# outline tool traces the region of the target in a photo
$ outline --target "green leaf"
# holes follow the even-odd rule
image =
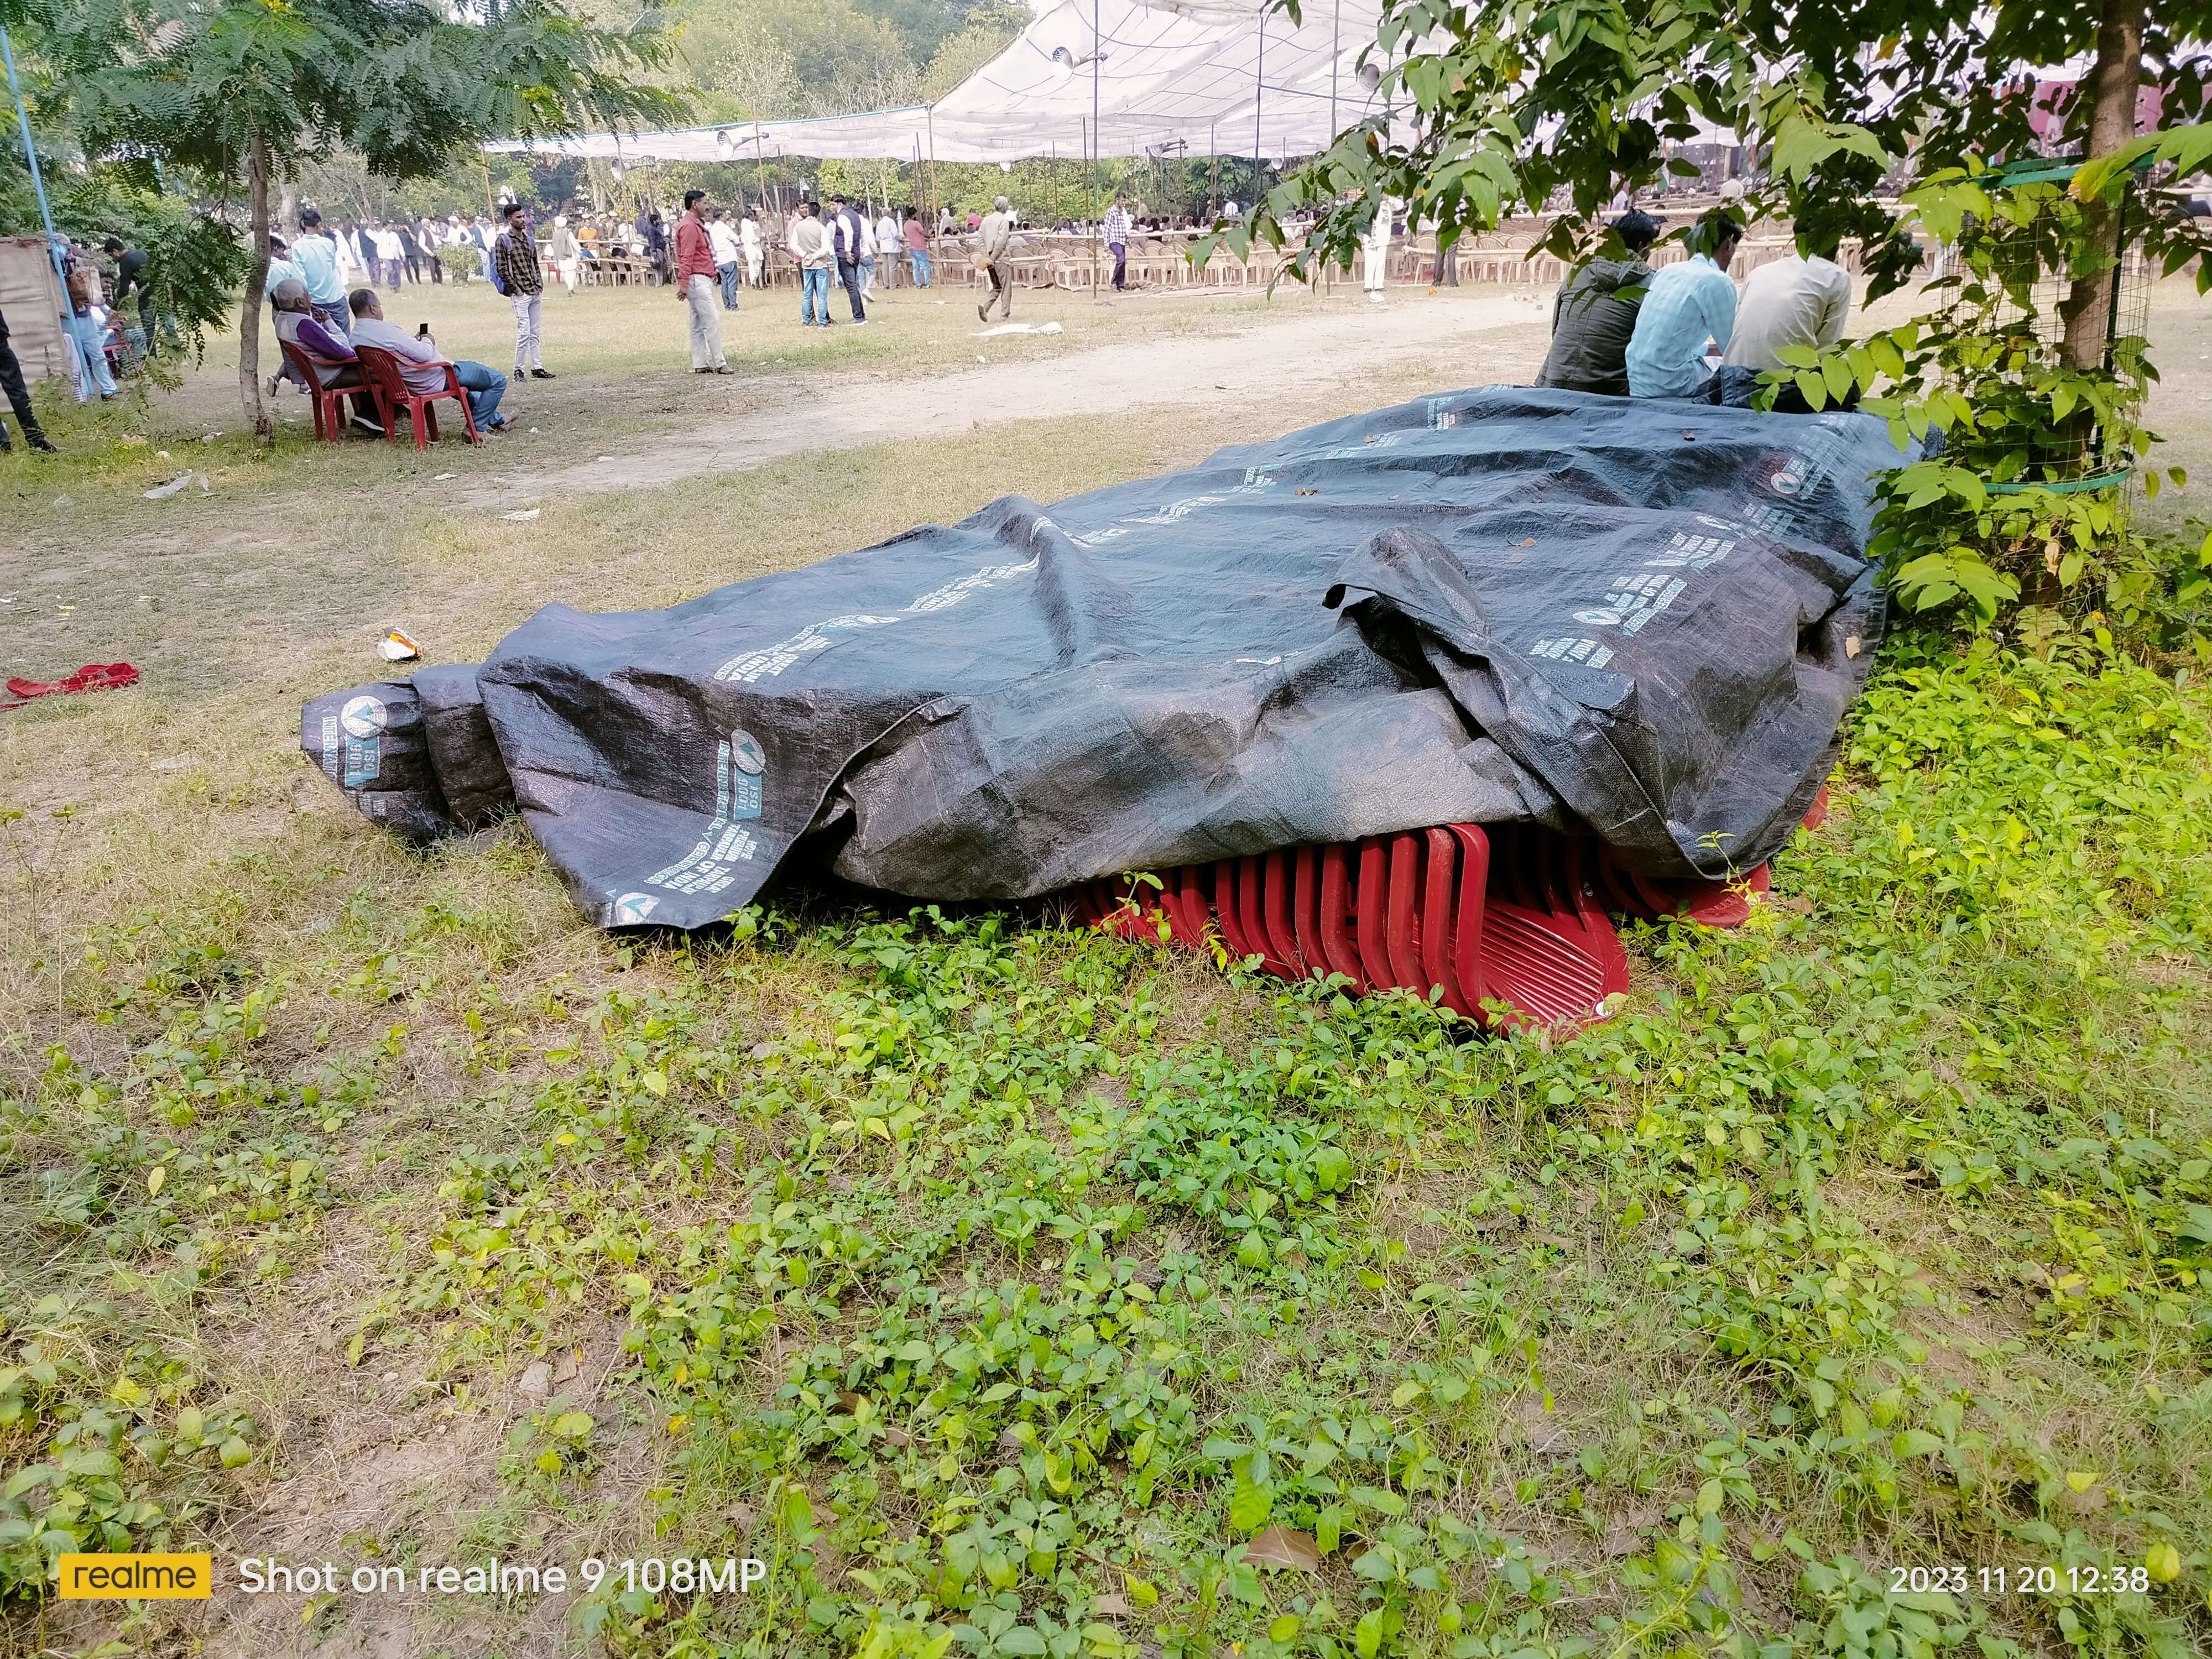
[[[1379,1549],[1370,1549],[1356,1559],[1352,1564],[1354,1573],[1370,1580],[1387,1583],[1397,1577],[1396,1569],[1390,1559]]]
[[[1256,1531],[1267,1520],[1272,1510],[1272,1494],[1266,1487],[1246,1485],[1239,1486],[1233,1494],[1230,1507],[1229,1516],[1231,1525],[1239,1531],[1249,1534]]]
[[[1943,1449],[1944,1443],[1937,1437],[1925,1431],[1917,1430],[1905,1431],[1894,1437],[1892,1449],[1893,1455],[1900,1459],[1931,1455]]]
[[[1382,1514],[1395,1517],[1404,1515],[1407,1507],[1406,1500],[1393,1492],[1368,1486],[1354,1486],[1348,1495],[1356,1501]]]
[[[1045,1638],[1031,1626],[1018,1626],[999,1636],[995,1640],[995,1646],[1001,1654],[1036,1656],[1046,1656],[1050,1652]]]
[[[589,1414],[580,1411],[573,1411],[561,1414],[550,1425],[550,1431],[556,1436],[567,1438],[575,1438],[589,1435],[593,1426],[593,1419]]]
[[[1334,1553],[1340,1547],[1343,1516],[1341,1505],[1331,1504],[1323,1507],[1316,1521],[1315,1534],[1317,1547],[1324,1554]]]

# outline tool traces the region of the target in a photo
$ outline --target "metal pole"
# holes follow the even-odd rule
[[[82,361],[82,353],[74,331],[74,305],[68,292],[67,274],[55,241],[55,234],[27,110],[21,93],[7,31],[0,27],[0,60],[4,60],[10,92],[15,104],[27,164],[46,233],[48,256],[60,287],[64,311],[64,334],[71,342],[72,381],[78,402],[87,401],[89,396],[89,367]]]
[[[933,103],[925,106],[925,120],[928,147],[928,184],[925,204],[927,213],[925,229],[932,251],[942,258],[939,225],[941,216],[935,189],[933,135]]]
[[[1261,179],[1264,167],[1261,133],[1261,101],[1263,84],[1266,7],[1258,11],[1258,40],[1255,57],[1255,173],[1252,192],[1255,209],[1261,194]]]
[[[1333,26],[1331,80],[1330,138],[1332,145],[1338,132],[1338,88],[1340,59],[1341,0],[1336,0]]]
[[[1092,184],[1095,185],[1101,146],[1099,122],[1100,105],[1100,56],[1101,51],[1100,0],[1093,0],[1094,40],[1091,64],[1093,73],[1093,110],[1090,134]],[[1095,300],[1098,287],[1098,252],[1096,204],[1091,186],[1086,185],[1086,216],[1091,222],[1090,245],[1091,289]]]

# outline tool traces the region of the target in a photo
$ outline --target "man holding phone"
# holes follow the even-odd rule
[[[412,337],[384,319],[375,290],[365,288],[354,291],[349,301],[353,317],[352,343],[388,351],[399,360],[400,374],[411,392],[433,392],[445,390],[444,360],[424,322]],[[469,398],[471,416],[478,431],[498,431],[508,425],[510,418],[497,410],[508,383],[506,376],[479,362],[464,360],[453,364],[456,380]]]

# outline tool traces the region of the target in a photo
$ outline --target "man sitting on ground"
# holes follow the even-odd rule
[[[365,387],[358,361],[347,338],[329,330],[312,311],[307,289],[303,283],[288,279],[279,283],[270,297],[274,327],[280,341],[301,348],[317,360],[313,366],[323,389]],[[382,424],[373,418],[374,398],[364,389],[354,399],[353,422],[381,436]]]
[[[1573,272],[1557,291],[1550,349],[1536,382],[1539,386],[1622,397],[1630,393],[1626,354],[1634,331],[1644,288],[1655,273],[1641,257],[1662,228],[1661,222],[1637,210],[1616,217],[1610,228],[1626,251],[1626,258],[1594,258]]]
[[[446,391],[445,360],[424,326],[416,335],[409,336],[384,319],[375,290],[365,287],[352,293],[349,303],[354,317],[354,343],[388,351],[398,359],[401,378],[412,392],[434,393]],[[471,416],[478,431],[497,431],[508,425],[508,417],[496,412],[508,383],[506,376],[476,361],[453,362],[454,378],[468,397]]]
[[[1626,356],[1631,396],[1640,398],[1691,398],[1703,393],[1711,372],[1705,360],[1709,340],[1724,346],[1734,332],[1738,295],[1727,270],[1742,234],[1742,225],[1723,210],[1716,210],[1705,216],[1691,233],[1689,259],[1660,269],[1649,283]]]
[[[1793,372],[1778,354],[1788,346],[1802,346],[1821,351],[1834,345],[1843,335],[1851,298],[1851,277],[1835,259],[1839,237],[1832,229],[1814,240],[1802,221],[1796,228],[1801,252],[1762,265],[1747,277],[1716,387],[1717,401],[1748,407],[1760,374]],[[1783,384],[1771,407],[1778,412],[1811,413],[1811,406],[1794,382]]]

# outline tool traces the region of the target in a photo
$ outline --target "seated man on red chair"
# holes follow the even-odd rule
[[[385,320],[375,290],[362,287],[349,295],[355,342],[389,351],[398,359],[401,376],[411,392],[432,393],[446,391],[445,360],[424,325],[412,337]],[[473,360],[453,363],[456,380],[468,397],[472,418],[478,431],[497,431],[508,425],[509,417],[497,411],[508,382],[504,374]]]
[[[303,282],[289,279],[280,282],[270,294],[274,325],[280,342],[298,346],[319,360],[314,368],[323,388],[365,387],[362,370],[351,345],[342,337],[334,336],[312,313],[308,293]],[[354,422],[382,435],[382,423],[371,417],[375,403],[365,390],[355,398]]]

